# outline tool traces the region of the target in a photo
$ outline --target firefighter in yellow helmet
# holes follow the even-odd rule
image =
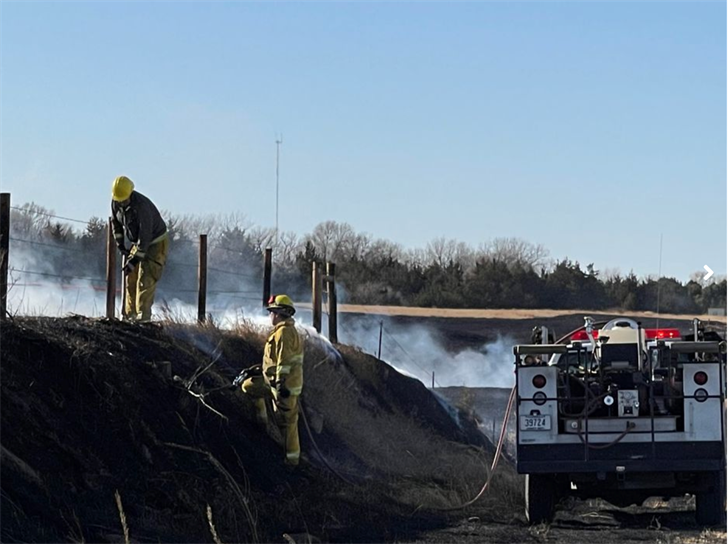
[[[291,299],[286,295],[274,295],[270,299],[266,309],[270,312],[271,322],[274,327],[265,345],[261,373],[250,377],[250,371],[244,371],[234,383],[241,386],[243,392],[255,398],[258,422],[267,426],[267,415],[266,400],[272,400],[276,421],[282,432],[286,454],[285,463],[294,466],[298,465],[300,457],[300,449],[298,429],[298,415],[299,407],[298,398],[301,393],[303,384],[303,364],[304,348],[302,339],[296,329],[294,320],[295,308]]]
[[[126,275],[126,298],[122,312],[125,319],[142,322],[150,321],[156,285],[162,275],[168,253],[169,241],[166,225],[157,208],[149,198],[134,190],[134,184],[127,176],[119,176],[113,181],[111,206],[113,232],[118,249],[125,257],[124,271]],[[126,247],[125,237],[131,242],[131,248]]]

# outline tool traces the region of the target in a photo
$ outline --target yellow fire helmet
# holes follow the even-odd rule
[[[134,189],[134,184],[127,176],[119,176],[114,181],[112,185],[112,198],[114,201],[121,202],[127,200],[131,195]]]
[[[293,302],[290,297],[284,294],[276,295],[271,296],[268,302],[267,310],[273,312],[286,314],[291,316],[295,314],[296,311]]]

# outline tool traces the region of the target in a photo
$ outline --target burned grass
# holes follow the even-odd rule
[[[255,424],[253,404],[241,394],[226,387],[241,368],[260,362],[263,340],[259,330],[243,323],[234,332],[176,324],[135,326],[119,322],[75,318],[20,318],[2,323],[1,379],[2,383],[2,542],[118,541],[161,542],[283,542],[283,534],[313,534],[326,541],[370,542],[404,540],[445,525],[449,517],[437,508],[466,500],[478,490],[486,474],[488,444],[463,413],[459,426],[448,411],[420,382],[400,375],[381,361],[342,345],[337,353],[321,338],[310,336],[306,349],[304,407],[316,443],[330,465],[355,485],[347,485],[326,469],[301,425],[304,465],[292,475],[285,470],[279,444]],[[478,510],[502,518],[521,499],[512,480],[512,470],[506,468],[494,478],[494,492]],[[187,387],[189,379],[209,364],[210,368]]]

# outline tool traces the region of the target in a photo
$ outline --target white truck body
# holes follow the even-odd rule
[[[596,329],[587,317],[583,342],[566,339],[565,343],[520,345],[514,347],[517,395],[517,469],[527,476],[527,515],[532,524],[551,520],[557,501],[568,495],[603,498],[619,505],[638,503],[650,496],[680,496],[688,492],[696,494],[696,516],[699,523],[709,525],[725,520],[726,430],[726,344],[722,341],[682,341],[675,332],[646,330],[630,319],[615,319]]]

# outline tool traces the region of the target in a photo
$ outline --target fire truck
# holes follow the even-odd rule
[[[601,498],[619,506],[641,504],[646,498],[695,495],[696,519],[700,525],[713,525],[726,520],[726,342],[712,330],[706,333],[700,321],[694,320],[692,334],[682,335],[678,329],[646,329],[630,318],[619,318],[600,324],[586,317],[584,327],[555,343],[544,328],[538,336],[546,342],[515,346],[517,418],[517,471],[526,475],[526,516],[532,524],[552,521],[558,501],[566,497]]]

